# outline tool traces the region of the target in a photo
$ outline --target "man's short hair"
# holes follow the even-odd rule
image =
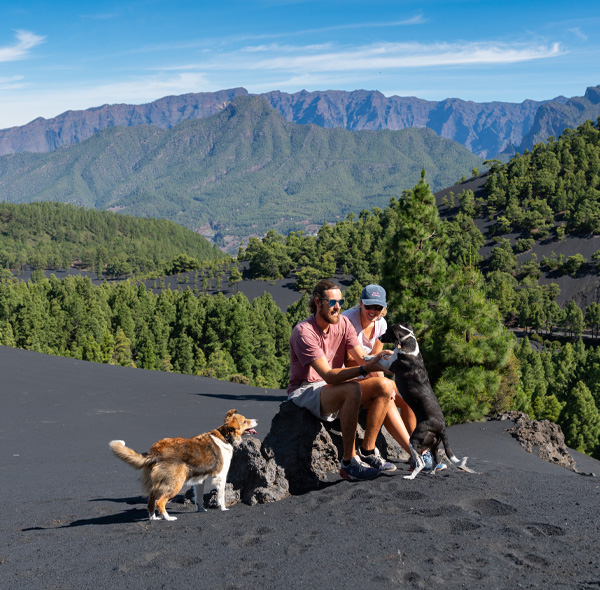
[[[315,301],[316,297],[320,299],[324,298],[324,292],[328,290],[335,289],[341,289],[338,285],[327,279],[323,279],[317,283],[313,290],[311,297],[309,301],[309,309],[312,314],[316,313],[317,307]]]

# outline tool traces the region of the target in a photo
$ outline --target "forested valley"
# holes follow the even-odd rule
[[[477,420],[496,412],[512,409],[527,412],[531,417],[559,422],[570,447],[600,458],[600,350],[591,339],[586,345],[581,338],[585,327],[597,338],[600,316],[597,303],[582,310],[574,303],[558,306],[558,286],[538,284],[540,265],[554,264],[564,273],[596,272],[600,254],[589,260],[529,260],[520,266],[515,255],[539,239],[555,239],[557,244],[570,232],[600,233],[599,213],[600,183],[600,126],[587,123],[504,163],[490,162],[486,199],[477,199],[467,191],[450,198],[456,214],[442,221],[424,173],[415,187],[390,200],[388,207],[365,210],[333,225],[323,225],[315,237],[294,231],[285,236],[270,230],[263,239],[252,238],[238,253],[238,261],[248,263],[250,276],[271,280],[294,272],[298,291],[310,291],[317,280],[340,273],[354,278],[345,295],[348,305],[355,304],[364,284],[378,282],[388,290],[388,321],[402,320],[415,326],[429,373],[449,423]],[[284,314],[268,294],[250,302],[243,294],[207,296],[190,290],[154,292],[132,281],[94,286],[88,278],[47,279],[40,276],[27,282],[7,277],[0,284],[0,344],[99,362],[159,370],[170,370],[238,381],[262,387],[285,388],[288,374],[288,340],[293,325],[308,315],[306,294]],[[485,239],[473,220],[482,214],[491,217],[498,244],[484,261],[478,253]],[[523,327],[540,348],[533,350],[527,337],[518,343],[511,328]],[[513,245],[503,235],[518,229],[520,236]]]

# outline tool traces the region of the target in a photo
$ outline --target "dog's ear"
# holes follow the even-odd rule
[[[237,413],[237,411],[236,409],[232,409],[228,411],[225,417],[225,422],[232,416]]]

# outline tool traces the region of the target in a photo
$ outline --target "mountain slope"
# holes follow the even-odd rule
[[[23,126],[0,130],[0,155],[25,151],[34,152],[48,152],[62,146],[81,142],[103,129],[110,127],[123,126],[153,125],[167,130],[185,120],[206,117],[214,114],[221,110],[237,96],[249,94],[243,87],[215,92],[187,94],[179,96],[168,96],[147,104],[138,105],[116,104],[97,107],[81,111],[67,111],[51,119],[38,118]]]
[[[527,100],[519,104],[502,102],[478,103],[451,98],[438,102],[411,97],[386,96],[376,91],[357,90],[352,92],[334,90],[311,92],[303,91],[292,94],[276,91],[259,95],[289,121],[301,124],[315,124],[327,128],[343,128],[355,131],[385,129],[398,130],[410,127],[428,127],[443,137],[457,141],[483,158],[508,157],[522,144],[528,146],[553,134],[558,136],[566,125],[576,126],[588,118],[596,119],[600,112],[600,106],[593,100],[600,90],[598,86],[587,89],[586,96],[568,99],[561,97],[542,102]],[[0,130],[0,155],[25,151],[48,152],[62,146],[81,142],[106,127],[151,124],[166,130],[186,120],[210,116],[221,110],[237,96],[249,94],[243,87],[211,93],[192,93],[179,96],[169,96],[144,105],[107,105],[82,111],[68,111],[52,119],[39,118],[24,126]]]
[[[523,139],[519,150],[522,154],[525,149],[531,149],[536,143],[545,142],[550,136],[559,137],[567,127],[574,129],[587,120],[596,121],[600,115],[600,86],[587,88],[584,97],[575,97],[562,102],[553,101],[540,106],[530,129]]]
[[[430,129],[416,129],[349,132],[343,129],[324,129],[317,126],[288,123],[259,97],[238,97],[222,111],[209,118],[186,121],[168,131],[150,126],[105,129],[84,142],[46,154],[21,153],[0,157],[0,193],[3,199],[15,203],[45,200],[62,201],[93,208],[112,210],[139,216],[164,217],[196,230],[205,226],[205,235],[217,230],[224,234],[243,236],[263,233],[272,227],[282,231],[344,217],[350,212],[387,204],[390,197],[415,184],[424,165],[433,188],[442,188],[480,164],[480,160],[457,143],[440,138]]]
[[[343,127],[351,130],[376,129],[389,129],[398,130],[410,127],[428,127],[439,135],[457,141],[474,153],[482,157],[494,157],[514,144],[518,144],[532,123],[540,102],[528,101],[519,104],[498,102],[478,103],[451,98],[438,102],[424,100],[413,97],[385,96],[379,92],[360,91],[348,92],[331,90],[322,92],[301,92],[293,94],[271,92],[262,95],[269,104],[281,112],[287,120],[303,124],[314,123],[324,127]]]

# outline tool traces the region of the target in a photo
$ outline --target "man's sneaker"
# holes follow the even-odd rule
[[[370,466],[375,468],[381,471],[388,472],[392,472],[397,469],[395,465],[385,460],[381,455],[378,449],[375,446],[374,453],[369,455],[364,455],[359,447],[358,452],[361,460],[366,463]]]
[[[422,471],[425,472],[429,472],[433,471],[433,461],[432,456],[429,450],[427,450],[421,455],[425,463],[425,466]],[[413,471],[416,467],[416,463],[413,457],[411,457],[410,462],[410,470]]]
[[[362,461],[356,454],[346,467],[342,461],[340,468],[340,476],[345,479],[350,481],[359,480],[367,480],[372,479],[379,474],[379,470],[370,466]]]

